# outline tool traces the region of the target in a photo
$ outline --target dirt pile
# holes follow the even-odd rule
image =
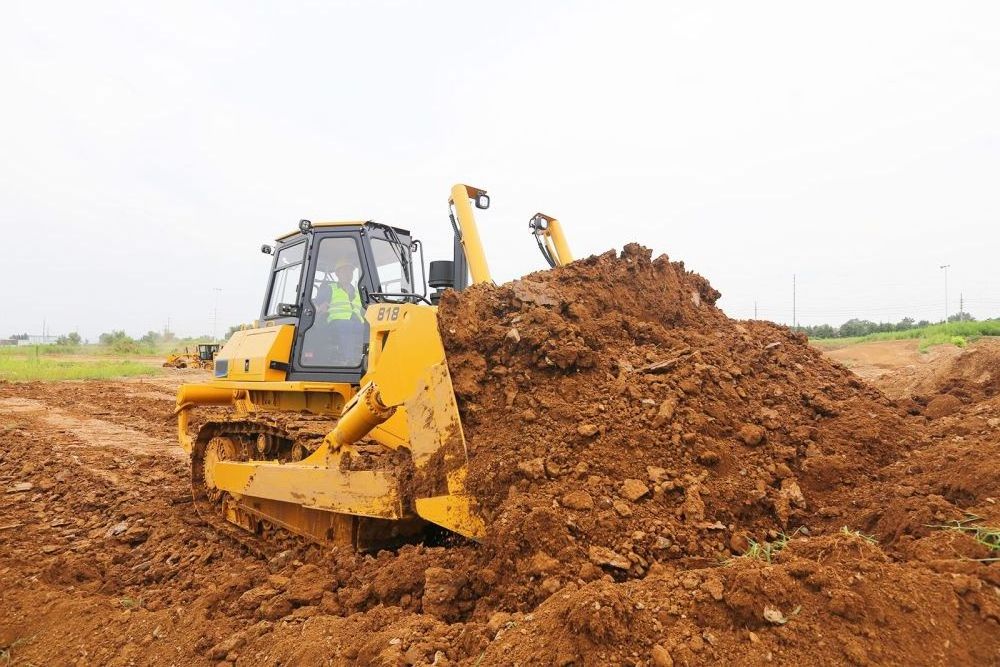
[[[470,487],[482,504],[491,530],[487,546],[497,555],[491,570],[504,573],[504,603],[519,595],[523,608],[533,607],[569,578],[596,579],[608,572],[617,579],[643,577],[657,561],[686,566],[708,565],[745,550],[750,540],[763,541],[802,526],[816,530],[815,516],[838,487],[861,484],[920,437],[889,400],[810,347],[805,338],[770,323],[733,321],[713,305],[719,295],[704,279],[663,257],[652,260],[649,251],[633,244],[620,255],[609,253],[499,287],[475,287],[442,301],[440,321],[471,452]]]
[[[805,338],[766,322],[734,322],[713,306],[719,295],[704,279],[635,245],[499,287],[476,287],[443,300],[440,321],[471,452],[470,488],[482,504],[491,532],[479,557],[487,606],[506,610],[490,622],[501,630],[484,655],[487,664],[690,664],[733,661],[968,662],[997,660],[1000,580],[990,551],[964,531],[944,529],[975,511],[983,525],[997,525],[997,477],[976,464],[977,445],[943,446],[945,422],[930,434],[900,406],[809,346]]]

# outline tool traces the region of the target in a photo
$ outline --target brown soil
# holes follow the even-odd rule
[[[882,376],[887,381],[897,381],[904,376],[919,375],[943,362],[941,358],[948,358],[961,352],[960,348],[950,345],[936,345],[921,352],[919,340],[904,340],[877,341],[834,346],[825,340],[821,348],[828,357],[844,365],[856,374],[878,386]]]
[[[983,386],[965,399],[950,388],[923,392],[958,396],[956,411],[931,420],[917,399],[891,400],[781,326],[730,320],[713,305],[718,295],[704,279],[635,245],[611,253],[499,287],[477,287],[445,298],[439,315],[471,454],[470,486],[488,520],[489,535],[481,546],[457,540],[365,555],[289,543],[261,555],[212,532],[192,513],[186,462],[178,455],[172,423],[173,389],[191,373],[148,381],[0,384],[0,647],[14,664],[458,665],[753,664],[997,664],[1000,660],[1000,564],[984,560],[996,555],[964,533],[938,527],[974,514],[982,525],[999,526],[1000,399]],[[752,543],[780,543],[789,535],[787,547],[760,558],[739,557]]]

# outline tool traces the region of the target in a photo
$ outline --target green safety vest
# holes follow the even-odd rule
[[[355,288],[353,299],[345,289],[341,288],[337,282],[331,285],[332,293],[328,311],[328,321],[347,321],[356,318],[363,321],[363,311],[359,293]]]

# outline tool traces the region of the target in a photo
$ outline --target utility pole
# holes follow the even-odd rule
[[[948,269],[951,265],[942,265],[938,267],[944,271],[945,304],[945,311],[944,322],[947,323],[948,319],[948,311],[949,313],[948,304]]]
[[[797,293],[796,278],[796,274],[793,274],[793,328],[797,330]]]
[[[758,320],[758,303],[756,299],[754,302],[754,320]]]
[[[215,293],[215,297],[213,313],[213,342],[218,341],[217,330],[217,321],[218,307],[219,295],[222,291],[222,289],[217,287],[212,289]]]
[[[958,312],[959,316],[959,321],[961,321],[963,317],[964,311],[964,297],[963,293],[960,292],[960,308]]]

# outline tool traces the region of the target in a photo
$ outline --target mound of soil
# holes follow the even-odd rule
[[[893,403],[809,346],[805,338],[770,323],[733,321],[713,305],[719,295],[705,279],[634,244],[619,255],[609,253],[501,286],[477,286],[441,301],[440,323],[471,453],[470,489],[480,502],[489,527],[490,571],[504,573],[504,585],[496,601],[531,609],[570,575],[591,581],[607,573],[619,580],[642,577],[658,561],[690,566],[713,563],[746,549],[749,540],[763,541],[802,526],[814,527],[813,515],[838,487],[859,485],[920,438]]]

